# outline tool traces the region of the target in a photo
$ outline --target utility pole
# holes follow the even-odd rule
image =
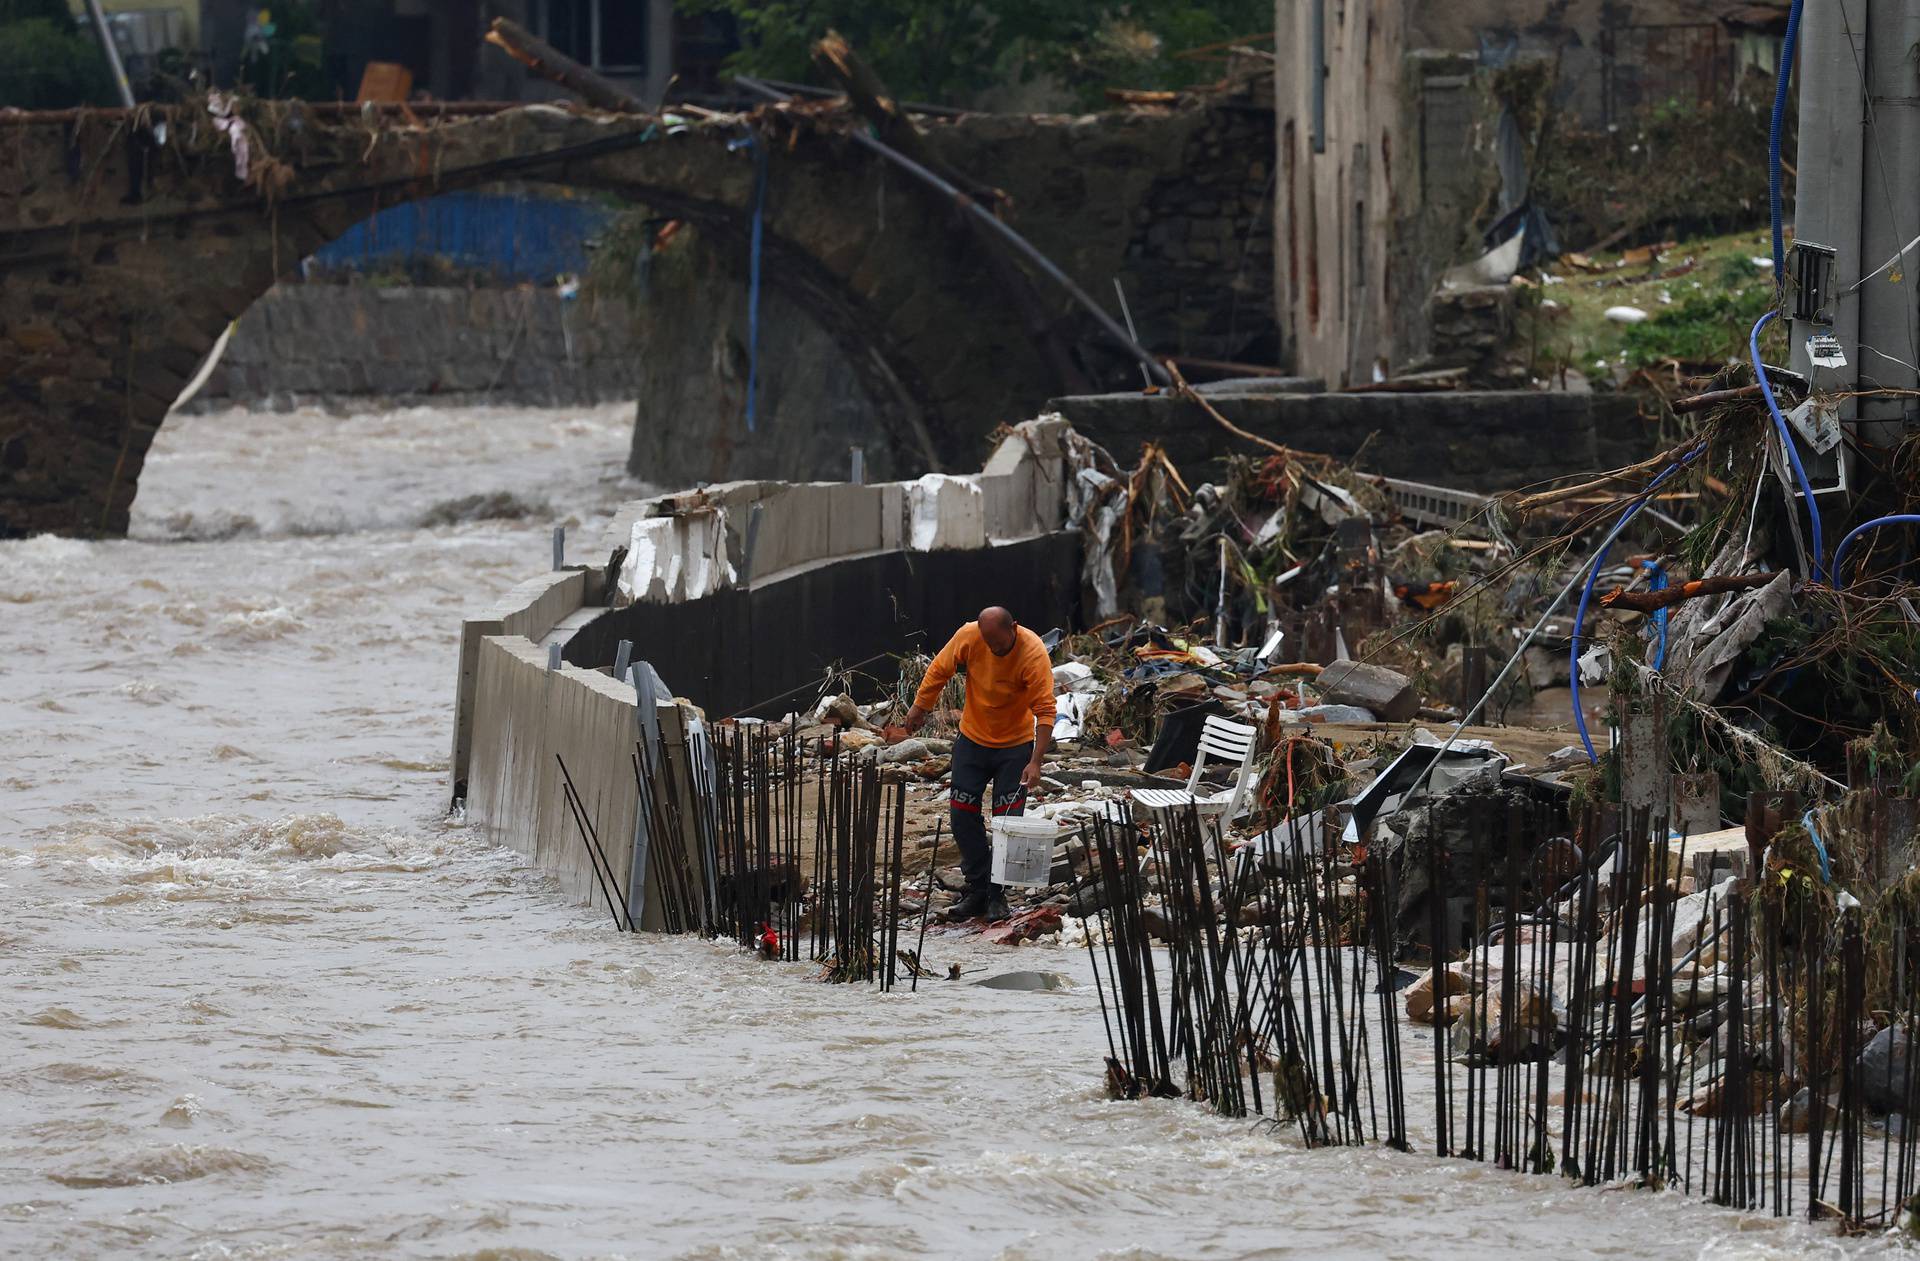
[[[136,102],[106,15],[99,0],[86,0],[86,7],[104,58],[107,64],[122,106],[130,110],[135,108]]]
[[[1877,388],[1920,389],[1920,199],[1920,69],[1912,51],[1920,45],[1920,7],[1908,0],[1806,0],[1798,34],[1799,129],[1793,216],[1795,252],[1790,261],[1791,367],[1822,393]],[[1866,443],[1891,449],[1920,415],[1911,396],[1845,399],[1836,418]],[[1822,453],[1801,447],[1816,499],[1834,508],[1856,480],[1845,443]]]

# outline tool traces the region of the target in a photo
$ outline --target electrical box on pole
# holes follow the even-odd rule
[[[1820,0],[1804,4],[1797,37],[1798,143],[1793,209],[1794,247],[1788,262],[1791,368],[1809,381],[1818,396],[1875,388],[1920,390],[1920,201],[1920,77],[1911,51],[1920,45],[1920,7],[1909,0]],[[1823,416],[1814,408],[1792,418],[1815,497],[1845,493],[1851,478],[1852,451],[1839,437],[1844,430],[1873,445],[1892,447],[1920,417],[1913,397],[1840,398]]]

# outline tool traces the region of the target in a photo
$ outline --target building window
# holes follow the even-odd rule
[[[538,0],[533,8],[537,18],[536,33],[559,51],[593,69],[610,72],[644,73],[648,62],[649,0]]]

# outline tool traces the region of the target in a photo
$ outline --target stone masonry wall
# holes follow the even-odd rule
[[[230,403],[286,407],[305,401],[367,396],[402,402],[452,398],[550,406],[590,404],[634,397],[640,385],[639,355],[618,309],[595,309],[587,299],[563,300],[551,288],[427,288],[293,283],[278,285],[241,317],[220,364],[196,401],[197,407]]]

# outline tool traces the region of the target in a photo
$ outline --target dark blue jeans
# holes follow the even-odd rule
[[[998,890],[991,882],[991,849],[985,822],[984,808],[987,786],[992,783],[992,815],[1023,815],[1027,791],[1020,782],[1022,771],[1032,757],[1033,742],[1005,748],[980,746],[962,735],[955,738],[951,767],[950,811],[952,832],[960,852],[967,893],[990,893]]]

